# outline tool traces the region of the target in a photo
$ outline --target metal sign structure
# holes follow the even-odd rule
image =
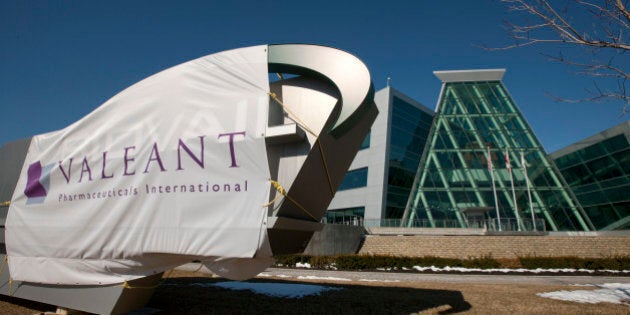
[[[373,89],[368,70],[359,59],[343,51],[330,47],[300,44],[267,45],[268,73],[292,74],[296,76],[269,83],[269,98],[262,113],[266,122],[264,137],[266,156],[249,158],[266,159],[269,167],[270,193],[262,228],[265,232],[256,255],[249,257],[207,257],[207,265],[214,271],[229,278],[251,278],[270,265],[272,255],[303,252],[314,232],[322,228],[321,220],[378,113],[373,101]],[[162,270],[121,283],[104,285],[78,285],[12,281],[8,268],[4,268],[0,278],[0,293],[68,308],[102,314],[121,313],[140,308],[150,299],[154,288],[160,282]],[[20,177],[28,176],[24,162],[32,139],[26,139],[4,145],[0,150],[0,214],[4,238],[4,226],[14,192],[25,187],[17,187]],[[2,238],[2,254],[6,259],[5,239]],[[151,155],[153,167],[159,167],[155,155]],[[203,255],[196,257],[182,256],[183,259],[204,259]],[[208,207],[212,207],[212,200],[208,200]],[[91,175],[84,171],[81,175]],[[214,55],[221,57],[222,52]]]

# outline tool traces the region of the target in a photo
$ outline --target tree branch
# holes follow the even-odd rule
[[[578,69],[577,74],[589,76],[597,80],[593,85],[595,90],[587,90],[592,96],[587,98],[572,101],[567,99],[554,96],[554,99],[569,102],[597,101],[610,100],[622,102],[622,114],[630,112],[630,92],[627,83],[630,79],[630,65],[625,54],[630,52],[630,12],[626,6],[628,0],[573,0],[566,2],[566,7],[559,7],[557,1],[553,3],[549,0],[500,0],[507,5],[509,11],[521,18],[533,18],[533,24],[530,20],[523,23],[512,21],[505,21],[510,37],[514,40],[513,44],[496,47],[482,47],[486,50],[506,50],[538,44],[559,44],[564,45],[568,48],[577,47],[588,48],[593,57],[588,62],[580,61],[576,57],[566,58],[561,54],[554,56],[543,54],[553,61],[563,63],[573,68]],[[591,17],[589,23],[584,23],[576,17]],[[598,86],[601,82],[612,88],[603,90]]]

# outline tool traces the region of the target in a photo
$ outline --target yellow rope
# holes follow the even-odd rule
[[[322,161],[329,186],[330,191],[332,196],[335,195],[330,175],[325,156],[324,150],[318,135],[312,130],[296,115],[279,99],[275,93],[271,92],[269,94],[271,98],[275,100],[284,110],[292,116],[295,122],[299,125],[305,130],[315,137],[316,137],[316,141],[320,150],[321,156]]]
[[[4,269],[7,264],[8,266],[8,257],[6,254],[3,260],[2,265],[0,268],[0,276],[4,271]],[[13,296],[12,287],[13,283],[13,279],[12,279],[9,274],[9,295],[12,296]]]
[[[282,194],[276,194],[275,198],[269,202],[262,205],[263,208],[265,208],[273,204],[279,199]]]
[[[121,286],[125,288],[126,289],[154,289],[158,287],[159,285],[160,284],[153,286],[134,286],[130,285],[126,280]]]
[[[5,202],[0,202],[0,206],[5,207],[6,207],[10,206],[11,202],[9,201],[3,201]]]
[[[174,269],[170,269],[168,272],[163,275],[161,280],[160,283],[160,284],[167,278],[169,278],[172,273],[173,273]]]
[[[121,286],[126,289],[154,289],[158,287],[163,284],[166,280],[166,278],[169,278],[172,273],[173,273],[174,269],[170,269],[169,271],[163,274],[161,279],[160,280],[157,285],[153,286],[134,286],[130,285],[127,281],[125,281],[120,285],[118,286]]]
[[[276,181],[270,179],[270,181],[273,187],[281,194],[296,205],[297,207],[309,216],[315,221],[320,221],[314,217],[314,216],[295,200],[289,196],[284,188]],[[278,198],[274,198],[272,202],[276,200]]]
[[[317,138],[317,141],[316,141],[320,150],[322,161],[325,171],[331,195],[334,197],[335,194],[330,176],[330,175],[326,160],[324,153],[324,150],[320,141],[319,142],[319,138]]]
[[[305,130],[315,137],[319,136],[313,131],[296,115],[279,99],[275,93],[271,92],[269,92],[270,97],[276,101],[284,110],[292,116],[295,122],[299,125]]]

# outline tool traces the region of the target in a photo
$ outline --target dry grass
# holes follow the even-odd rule
[[[156,292],[149,306],[164,310],[164,314],[298,314],[435,314],[452,313],[473,314],[630,314],[630,307],[608,303],[588,304],[560,301],[539,297],[536,293],[564,290],[588,289],[588,287],[580,287],[536,285],[451,284],[407,282],[396,282],[382,283],[374,282],[298,281],[288,281],[281,279],[252,279],[258,282],[315,283],[342,288],[338,291],[328,291],[318,296],[311,296],[298,299],[278,298],[252,293],[248,291],[232,291],[214,287],[200,287],[188,286],[193,283],[226,281],[219,278],[211,278],[204,274],[173,273],[166,282],[177,286],[162,286]],[[174,299],[181,303],[173,303]],[[189,289],[181,290],[182,286]]]
[[[343,289],[327,291],[319,295],[300,298],[277,298],[245,291],[235,291],[214,287],[195,286],[194,283],[210,283],[226,281],[221,278],[211,277],[207,274],[176,271],[168,275],[163,284],[156,291],[147,307],[163,310],[157,314],[415,314],[441,314],[450,313],[473,314],[630,314],[630,307],[606,303],[594,304],[584,304],[554,300],[536,296],[536,293],[563,290],[587,289],[587,287],[579,287],[536,285],[452,284],[442,283],[395,282],[386,283],[372,282],[296,281],[268,278],[250,280],[257,282],[294,283],[312,283],[323,284]],[[31,314],[46,311],[55,311],[53,306],[0,296],[0,314]]]
[[[0,313],[3,314],[19,315],[20,314],[35,314],[45,312],[54,312],[56,309],[56,307],[51,305],[31,301],[7,296],[5,295],[0,295]]]

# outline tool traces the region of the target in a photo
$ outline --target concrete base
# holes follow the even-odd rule
[[[142,308],[150,299],[162,276],[162,273],[128,282],[128,287],[123,287],[123,284],[102,286],[83,286],[39,284],[15,281],[9,284],[9,272],[5,264],[3,272],[0,276],[0,294],[50,304],[64,309],[75,310],[99,314],[121,314]],[[0,259],[4,260],[5,255],[0,255]]]
[[[365,231],[363,227],[357,226],[330,224],[325,224],[322,230],[314,233],[309,243],[304,252],[304,254],[311,255],[329,255],[354,254],[358,252],[362,244]]]

